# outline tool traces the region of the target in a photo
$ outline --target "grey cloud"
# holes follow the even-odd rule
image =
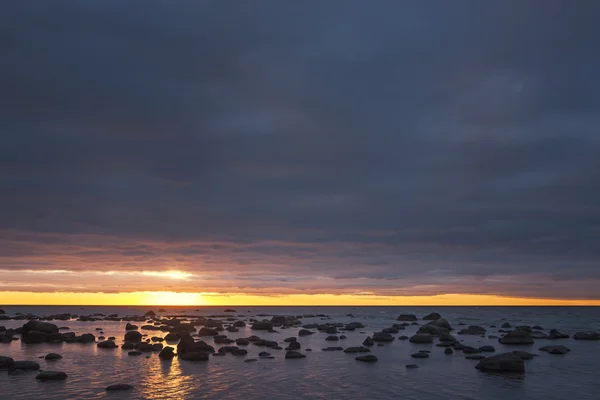
[[[92,255],[128,268],[171,260],[198,260],[199,254],[213,254],[201,264],[185,266],[197,270],[229,260],[240,271],[263,264],[276,268],[278,256],[288,283],[294,281],[293,265],[299,275],[323,274],[336,279],[410,279],[415,286],[433,280],[424,270],[445,270],[448,277],[543,274],[548,296],[561,295],[552,285],[552,277],[568,277],[571,282],[598,276],[600,209],[600,137],[597,133],[600,104],[600,56],[596,50],[600,6],[595,1],[499,1],[405,2],[379,1],[366,7],[364,1],[292,2],[262,1],[240,4],[234,1],[146,2],[143,10],[133,2],[57,2],[3,5],[0,15],[0,42],[4,50],[0,66],[0,224],[3,231],[65,234],[81,259],[93,264]],[[25,237],[0,245],[1,268],[22,269],[28,262],[43,267],[43,255],[65,244],[53,236]],[[223,249],[181,245],[164,253],[161,246],[119,247],[120,240],[159,243],[217,243]],[[88,233],[110,238],[92,246],[80,238]],[[41,256],[34,261],[27,254],[34,248]]]

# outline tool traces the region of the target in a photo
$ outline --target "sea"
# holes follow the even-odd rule
[[[246,356],[211,357],[209,361],[194,362],[180,360],[162,361],[155,353],[134,357],[120,349],[102,349],[93,344],[66,343],[46,344],[0,343],[0,355],[39,362],[43,370],[63,371],[69,375],[65,381],[36,381],[36,371],[14,376],[0,370],[0,400],[59,399],[387,399],[426,400],[454,399],[459,400],[531,400],[600,399],[600,341],[556,340],[537,339],[533,345],[506,346],[487,335],[498,335],[501,324],[541,326],[546,332],[554,328],[571,335],[579,331],[600,331],[600,308],[592,307],[219,307],[195,306],[189,307],[1,306],[9,316],[19,313],[43,316],[64,313],[83,315],[97,314],[142,315],[149,310],[166,309],[159,316],[180,315],[206,316],[222,314],[226,308],[236,309],[231,315],[241,320],[270,318],[256,315],[288,315],[323,314],[332,319],[304,318],[304,324],[331,322],[362,322],[366,328],[343,333],[348,337],[338,342],[324,341],[328,334],[320,332],[299,338],[306,359],[284,359],[285,350],[272,350],[250,345]],[[321,351],[326,346],[360,346],[366,336],[394,324],[399,314],[414,314],[420,319],[432,312],[438,312],[457,329],[459,324],[483,326],[487,331],[486,336],[454,335],[466,345],[477,347],[490,344],[496,348],[496,354],[514,350],[523,350],[539,355],[525,362],[526,373],[517,375],[490,374],[474,368],[478,361],[466,359],[461,351],[446,356],[443,348],[430,344],[415,344],[397,339],[381,347],[373,346],[371,351],[379,360],[374,363],[357,362],[354,354]],[[98,336],[99,327],[106,337],[115,336],[117,344],[122,344],[126,321],[79,322],[74,320],[54,322],[60,326],[67,326],[77,334],[92,333]],[[233,339],[255,335],[282,343],[285,338],[297,335],[299,328],[277,329],[279,333],[251,330],[249,325],[236,333],[223,332]],[[553,344],[567,345],[572,351],[564,355],[554,355],[539,351],[539,347]],[[118,383],[131,384],[135,389],[125,392],[106,392],[105,387]],[[258,352],[268,350],[276,358],[247,363],[243,359],[258,358]],[[10,329],[22,326],[27,321],[5,320],[0,325]],[[59,353],[64,357],[53,362],[39,358],[50,352]],[[413,335],[419,327],[412,325],[392,336]],[[410,355],[421,350],[430,350],[430,358],[416,359]],[[141,331],[151,336],[167,334],[159,331]],[[419,368],[407,369],[407,364],[417,364]],[[219,346],[204,338],[209,345]]]

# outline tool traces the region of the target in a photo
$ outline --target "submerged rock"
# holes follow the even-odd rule
[[[568,347],[560,345],[556,346],[544,346],[538,349],[541,351],[547,352],[550,354],[555,354],[559,355],[566,354],[571,351]]]
[[[132,385],[126,384],[114,384],[114,385],[107,386],[105,390],[108,391],[119,391],[132,390],[134,387]]]
[[[360,356],[356,356],[355,360],[363,362],[374,362],[378,361],[378,358],[376,356],[372,355],[364,355]]]
[[[415,369],[419,368],[419,366],[415,364],[410,364],[406,365],[406,368],[409,369]]]
[[[445,354],[447,355],[451,355],[455,352],[450,348],[446,348],[444,351]]]
[[[411,357],[416,358],[429,358],[429,354],[427,353],[422,352],[419,352],[411,354]]]
[[[35,378],[35,379],[44,381],[53,380],[51,381],[60,380],[64,380],[68,377],[66,373],[61,371],[41,371]]]
[[[523,359],[514,353],[510,352],[496,355],[486,358],[480,361],[475,367],[476,368],[483,371],[502,372],[516,372],[520,373],[525,372],[525,368]]]
[[[368,348],[361,346],[357,347],[349,347],[344,350],[345,353],[361,353],[370,352],[370,348],[369,350]]]

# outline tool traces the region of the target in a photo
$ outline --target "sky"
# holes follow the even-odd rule
[[[393,0],[265,1],[57,1],[8,2],[0,8],[0,304],[89,304],[600,304],[600,53],[596,46],[600,31],[600,3],[596,1],[515,0],[397,1]]]

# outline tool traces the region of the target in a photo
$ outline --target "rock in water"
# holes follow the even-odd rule
[[[450,348],[446,348],[444,352],[447,355],[451,355],[455,352]]]
[[[534,340],[528,332],[521,330],[514,330],[509,332],[504,336],[499,339],[499,343],[505,344],[522,345],[533,344]]]
[[[182,360],[189,361],[208,361],[209,359],[209,353],[203,352],[186,352],[186,353],[178,355],[178,358]]]
[[[43,371],[38,374],[35,379],[44,381],[53,380],[64,380],[68,377],[66,373],[61,371]]]
[[[125,329],[128,330],[137,330],[138,328],[138,326],[136,325],[134,325],[128,322]]]
[[[141,341],[142,339],[142,335],[139,331],[132,330],[125,333],[124,340],[127,342],[133,343],[137,343]]]
[[[98,348],[109,349],[117,348],[118,347],[113,340],[107,340],[97,344],[97,346]]]
[[[425,333],[419,333],[410,337],[409,341],[413,343],[431,343],[433,342],[433,338],[431,334]]]
[[[429,354],[427,353],[418,352],[416,353],[411,354],[411,357],[416,358],[429,358]]]
[[[367,337],[363,342],[362,344],[365,346],[372,346],[374,345],[374,341],[370,338],[372,337]]]
[[[133,388],[133,386],[128,384],[114,384],[114,385],[107,386],[105,390],[108,391],[119,391],[132,390]]]
[[[169,346],[167,346],[163,348],[158,355],[159,358],[165,360],[172,360],[174,357],[174,348]]]
[[[59,354],[55,353],[49,353],[44,357],[46,361],[47,360],[56,360],[64,358]]]
[[[405,366],[407,367],[405,368],[410,369],[414,369],[419,368],[419,366],[415,364],[410,364]]]
[[[391,342],[395,339],[394,338],[391,334],[384,332],[378,332],[373,334],[372,341],[377,342]]]
[[[0,356],[0,369],[6,369],[11,367],[15,362],[13,358],[4,356]]]
[[[440,314],[436,312],[432,313],[431,313],[424,317],[423,316],[423,320],[437,320],[441,318],[442,318]]]
[[[476,368],[483,371],[502,372],[516,372],[520,373],[525,372],[525,368],[523,359],[511,352],[496,355],[486,358],[480,361],[475,367]]]
[[[285,358],[288,359],[297,359],[304,358],[307,357],[303,354],[299,352],[295,351],[287,351],[285,355]]]
[[[589,331],[585,332],[578,332],[573,335],[573,339],[578,340],[600,340],[600,334],[592,331]]]
[[[40,369],[40,365],[36,362],[30,361],[15,361],[9,368],[13,369],[28,370],[38,370]]]
[[[378,361],[377,357],[373,355],[364,355],[362,356],[357,356],[355,359],[355,360],[363,362],[374,362]]]
[[[556,354],[560,355],[562,354],[566,354],[571,351],[568,347],[560,345],[556,346],[544,346],[538,349],[541,351],[544,351],[549,353],[550,354]]]
[[[369,349],[365,347],[361,346],[359,347],[349,347],[344,350],[345,353],[359,353],[370,352],[370,349]]]

